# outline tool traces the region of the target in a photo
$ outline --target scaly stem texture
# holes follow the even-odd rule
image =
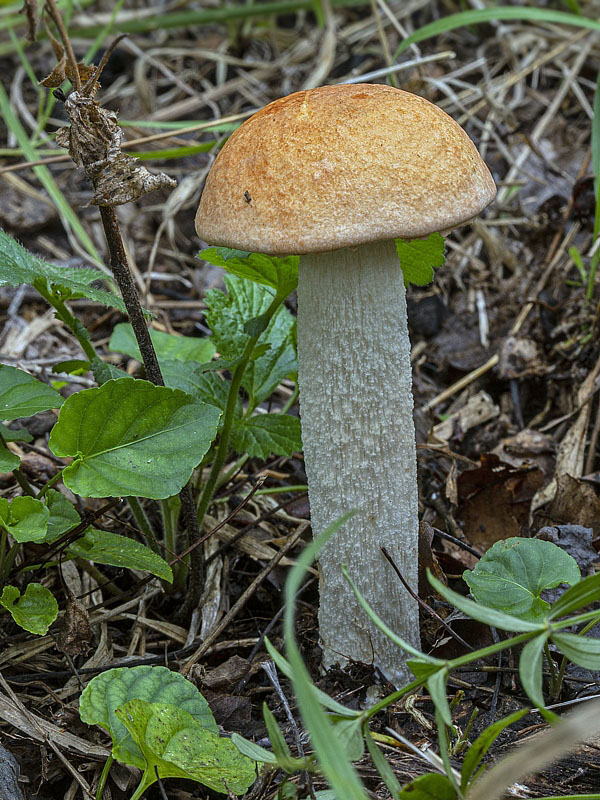
[[[418,505],[410,352],[407,326],[404,281],[393,241],[327,253],[301,256],[298,289],[298,330],[300,405],[306,471],[308,479],[312,526],[315,537],[347,511],[359,510],[330,540],[321,553],[319,628],[324,651],[324,666],[354,660],[374,664],[397,686],[410,680],[404,653],[377,629],[361,609],[340,568],[343,563],[365,599],[386,624],[415,648],[420,648],[418,606],[399,581],[379,550],[385,545],[409,585],[417,591]]]

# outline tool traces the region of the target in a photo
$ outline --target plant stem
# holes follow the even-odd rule
[[[80,321],[75,318],[66,305],[64,301],[57,297],[53,292],[49,291],[44,287],[36,284],[35,288],[42,297],[55,309],[57,318],[65,324],[77,339],[83,351],[90,361],[99,358],[97,354],[86,329]]]
[[[144,316],[136,288],[131,275],[114,207],[106,206],[100,206],[100,213],[108,248],[111,267],[127,309],[130,320],[142,358],[146,372],[149,381],[159,386],[164,386],[164,381]]]
[[[249,338],[241,358],[236,367],[230,384],[224,416],[224,421],[215,458],[207,481],[202,492],[198,506],[197,519],[201,531],[202,524],[212,497],[229,450],[229,443],[234,420],[234,413],[244,373],[260,334]],[[266,320],[271,320],[276,311],[285,298],[277,294],[273,299],[264,316]]]
[[[133,496],[130,496],[126,498],[135,520],[137,523],[141,531],[145,535],[148,544],[155,552],[159,552],[155,534],[152,528],[148,518],[138,498]]]
[[[112,755],[109,755],[103,769],[99,779],[96,791],[95,800],[102,800],[103,791],[114,759],[113,759]]]

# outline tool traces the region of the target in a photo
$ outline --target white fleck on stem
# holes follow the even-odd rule
[[[399,685],[408,679],[405,654],[379,631],[361,609],[339,568],[343,562],[365,598],[381,618],[413,647],[420,647],[418,604],[407,593],[379,549],[385,545],[410,586],[417,591],[418,503],[411,370],[404,281],[393,240],[322,254],[303,255],[300,261],[298,295],[298,330],[300,402],[304,448],[313,530],[315,537],[347,510],[361,509],[330,541],[320,555],[321,576],[319,622],[325,666],[354,660],[375,664],[393,684]]]

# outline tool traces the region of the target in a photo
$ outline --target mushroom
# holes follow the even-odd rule
[[[414,239],[462,225],[483,210],[494,198],[497,187],[467,133],[447,114],[421,97],[384,85],[330,85],[296,93],[273,102],[247,120],[227,141],[208,175],[196,218],[197,233],[207,243],[267,254],[300,254],[298,289],[298,338],[301,423],[314,536],[351,508],[359,511],[329,541],[321,553],[319,626],[325,667],[351,660],[374,664],[397,686],[407,678],[405,656],[365,615],[339,569],[344,562],[363,596],[387,625],[415,648],[420,648],[418,607],[386,563],[380,548],[385,545],[410,586],[417,590],[418,500],[410,354],[404,284],[394,238]]]

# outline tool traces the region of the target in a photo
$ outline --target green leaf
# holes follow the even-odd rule
[[[432,233],[425,239],[417,239],[410,241],[395,239],[396,248],[406,285],[412,284],[422,286],[431,283],[434,278],[434,269],[443,266],[445,259],[445,244],[444,237],[439,233]]]
[[[112,379],[118,380],[116,379],[124,378],[133,379],[133,377],[123,370],[109,363],[104,361],[97,357],[94,357],[91,362],[91,369],[95,380],[100,386]]]
[[[555,619],[570,614],[574,611],[600,600],[600,571],[582,579],[573,586],[564,592],[552,606],[550,610],[549,619]]]
[[[292,757],[292,755],[274,716],[268,707],[266,703],[263,703],[263,716],[275,759],[279,767],[289,774],[293,774],[298,771],[308,766],[307,759],[297,758]]]
[[[404,786],[398,796],[398,800],[457,800],[456,791],[447,777],[439,774],[431,773],[419,777]]]
[[[0,527],[4,528],[12,535],[16,542],[22,543],[29,542],[38,542],[44,540],[46,535],[49,516],[49,511],[41,501],[28,496],[19,496],[9,501],[4,498],[0,498]]]
[[[0,432],[5,441],[8,442],[20,441],[29,442],[33,441],[33,437],[26,428],[11,429],[0,422]],[[61,397],[61,402],[63,401]]]
[[[147,787],[158,778],[175,777],[191,779],[201,783],[218,792],[225,794],[229,792],[239,795],[244,794],[257,777],[255,762],[240,753],[230,739],[222,738],[203,727],[187,712],[171,704],[165,703],[152,703],[139,699],[132,699],[116,710],[116,715],[126,727],[143,754],[146,764],[142,784]]]
[[[583,668],[595,671],[600,670],[600,639],[598,638],[566,633],[556,633],[551,636],[551,640],[568,659],[572,662]]]
[[[112,756],[121,762],[143,769],[145,763],[141,751],[115,713],[116,709],[133,698],[160,703],[170,703],[188,712],[203,727],[214,734],[218,734],[218,728],[207,702],[195,686],[181,675],[164,667],[154,666],[136,666],[111,669],[93,678],[84,690],[79,700],[79,711],[82,721],[90,725],[98,725],[108,732],[113,742]]]
[[[299,256],[289,256],[284,258],[257,253],[252,253],[221,247],[205,249],[198,254],[200,258],[210,263],[223,268],[235,276],[253,281],[261,285],[273,288],[276,292],[285,297],[297,287]]]
[[[84,535],[69,545],[68,551],[71,555],[89,560],[97,563],[120,567],[132,568],[150,573],[168,582],[172,582],[173,577],[171,568],[166,561],[148,547],[141,543],[120,534],[89,528]]]
[[[545,631],[529,641],[522,650],[519,662],[519,673],[522,686],[528,696],[537,708],[541,708],[544,704],[542,689],[543,674],[542,673],[542,663],[545,646],[549,636],[549,632]]]
[[[258,284],[235,277],[225,277],[227,295],[217,289],[207,292],[205,299],[208,307],[205,317],[213,333],[213,339],[218,351],[227,359],[239,359],[250,337],[243,329],[247,320],[260,316],[266,312],[273,299],[268,290]],[[294,341],[295,320],[285,306],[280,306],[273,316],[267,328],[258,339],[258,346],[268,344],[269,348],[247,365],[242,383],[251,400],[250,412],[261,402],[270,396],[282,379],[297,374],[297,362]]]
[[[0,285],[18,286],[22,284],[27,284],[47,290],[60,289],[64,299],[85,297],[109,307],[114,307],[125,313],[126,309],[122,300],[108,291],[95,288],[92,284],[105,279],[103,273],[95,269],[62,267],[56,266],[29,252],[5,232],[0,229]]]
[[[334,720],[333,728],[333,732],[344,748],[346,755],[350,761],[358,761],[363,757],[365,746],[363,732],[364,720],[361,718],[354,719],[342,718]]]
[[[74,461],[63,470],[63,482],[75,493],[85,497],[134,496],[163,499],[178,493],[185,484],[215,438],[220,411],[213,406],[195,401],[183,392],[157,386],[142,380],[119,379],[109,381],[98,388],[84,390],[70,396],[63,406],[49,441],[50,449],[60,457],[73,457]]]
[[[491,626],[504,630],[518,632],[524,632],[539,631],[540,625],[534,623],[479,604],[451,590],[434,577],[428,569],[427,573],[429,582],[440,595],[457,608],[470,617]]]
[[[308,568],[320,549],[355,512],[351,510],[332,523],[302,551],[288,577],[285,588],[284,634],[288,659],[291,670],[291,678],[302,718],[311,738],[313,746],[319,757],[319,764],[331,788],[341,800],[366,800],[367,793],[344,749],[331,730],[331,723],[316,699],[315,688],[301,655],[295,637],[294,614],[294,601]]]
[[[277,760],[274,754],[254,742],[246,739],[234,731],[231,735],[231,740],[237,748],[242,754],[255,761],[276,765]]]
[[[367,748],[373,764],[382,778],[392,798],[398,797],[401,790],[400,784],[390,764],[383,754],[381,749],[375,741],[367,727],[365,733]]]
[[[0,597],[0,603],[11,615],[14,621],[21,627],[31,633],[38,635],[45,635],[58,614],[58,604],[51,592],[45,587],[38,583],[29,583],[26,588],[25,592],[22,596],[17,588],[9,585],[5,586]]]
[[[90,361],[79,359],[70,359],[55,363],[52,368],[53,374],[64,373],[70,374],[79,373],[84,373],[90,370],[91,366]]]
[[[195,398],[225,411],[230,383],[214,371],[205,371],[205,365],[201,365],[194,362],[189,362],[183,365],[179,362],[171,361],[162,361],[161,367],[166,385],[171,388],[181,390]],[[233,418],[241,418],[243,411],[241,402],[238,397]],[[222,426],[223,417],[219,421],[219,430]],[[211,364],[217,364],[222,360],[219,359]]]
[[[440,669],[441,664],[418,659],[409,659],[406,663],[417,679],[424,682],[432,675]]]
[[[461,791],[466,792],[469,782],[477,769],[481,761],[491,746],[503,730],[529,713],[529,709],[522,709],[488,726],[471,745],[464,757],[461,773]]]
[[[0,473],[7,473],[19,468],[20,464],[20,459],[17,455],[6,448],[0,446]]]
[[[446,694],[446,686],[448,678],[448,669],[443,668],[436,671],[426,680],[426,685],[430,694],[435,707],[444,723],[449,727],[453,727],[452,718]]]
[[[56,390],[33,377],[27,373],[10,366],[0,365],[0,420],[13,420],[18,418],[31,416],[39,412],[59,407],[63,404],[64,400]]]
[[[574,559],[554,543],[538,539],[513,537],[495,543],[480,560],[473,570],[464,572],[463,577],[476,601],[481,604],[529,621],[541,620],[548,617],[549,604],[539,596],[543,590],[556,587],[564,583],[575,584],[580,580],[580,571]]]
[[[46,534],[44,540],[47,543],[51,543],[67,532],[81,523],[81,517],[71,502],[62,494],[58,490],[50,489],[46,492],[45,501],[49,512],[49,516]]]
[[[291,456],[294,451],[300,451],[302,447],[300,419],[290,415],[275,413],[257,415],[240,419],[234,423],[231,438],[231,444],[235,451],[240,454],[246,453],[253,458],[267,459],[271,454]]]
[[[166,360],[185,362],[191,361],[201,363],[210,361],[215,351],[215,347],[209,338],[204,338],[177,336],[160,331],[150,329],[150,337],[154,346],[159,361]],[[128,323],[119,323],[113,330],[108,346],[111,351],[122,353],[141,362],[142,359],[132,326]]]

